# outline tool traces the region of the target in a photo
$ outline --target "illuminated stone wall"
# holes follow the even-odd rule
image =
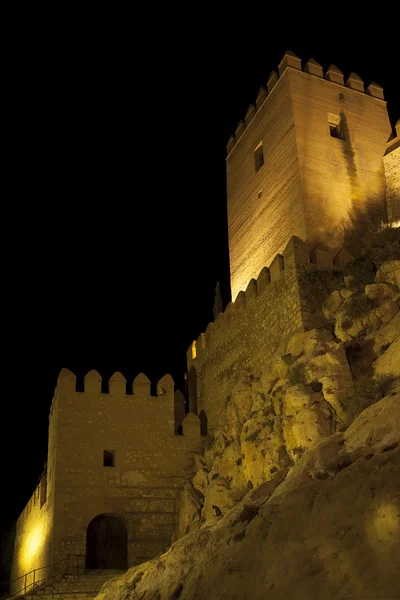
[[[53,502],[47,500],[41,507],[40,496],[40,484],[34,492],[20,516],[17,522],[14,549],[14,558],[11,576],[11,581],[15,580],[25,574],[30,573],[26,579],[23,577],[14,583],[11,592],[13,593],[23,589],[25,584],[29,587],[33,582],[45,577],[48,573],[43,569],[34,574],[29,572],[35,569],[49,565],[51,561],[51,541],[53,518]]]
[[[39,484],[18,519],[16,526],[16,532],[13,561],[11,576],[11,582],[35,569],[40,569],[34,576],[32,572],[26,579],[28,587],[34,582],[49,575],[49,571],[44,568],[52,563],[53,536],[56,466],[56,442],[58,415],[54,408],[55,400],[53,399],[49,417],[48,449],[45,478],[42,476]],[[13,585],[12,592],[18,591],[25,582],[25,578],[19,580]],[[46,490],[46,500],[43,504],[44,496],[44,485]]]
[[[236,132],[236,144],[227,157],[227,195],[229,247],[232,299],[235,300],[238,293],[246,288],[251,278],[256,278],[263,267],[268,266],[276,254],[281,252],[292,235],[305,239],[306,231],[302,206],[302,198],[290,85],[288,77],[274,79],[272,74],[269,84],[270,93],[267,99],[262,102],[262,94],[259,100],[262,104],[256,114],[250,110],[246,119],[247,127],[241,121]],[[256,173],[254,150],[261,140],[263,144],[264,164]]]
[[[387,183],[386,194],[388,210],[388,218],[392,221],[400,220],[400,121],[398,121],[396,125],[396,135],[389,141],[384,158],[384,163]]]
[[[126,382],[121,374],[117,373],[109,381],[109,394],[101,393],[101,378],[95,370],[85,376],[85,392],[75,392],[75,376],[64,370],[60,377],[57,390],[58,420],[55,509],[53,541],[54,545],[53,559],[57,561],[68,553],[85,554],[87,528],[91,520],[100,514],[115,516],[123,522],[128,532],[128,564],[132,566],[153,557],[168,547],[175,526],[176,514],[176,500],[190,474],[194,451],[202,441],[175,434],[174,411],[174,382],[167,374],[157,385],[157,396],[150,396],[150,381],[142,373],[134,380],[134,395],[126,395]],[[103,467],[103,450],[112,450],[115,454],[115,467]]]
[[[262,369],[282,341],[295,331],[305,331],[312,323],[306,300],[302,298],[299,283],[299,271],[310,262],[310,255],[306,244],[297,238],[292,238],[283,253],[274,259],[269,269],[264,268],[256,280],[251,280],[245,292],[240,292],[235,302],[228,305],[224,312],[220,314],[215,323],[210,323],[206,330],[188,350],[187,357],[190,384],[190,378],[195,376],[197,380],[197,408],[199,415],[201,410],[205,410],[210,431],[215,427],[225,409],[227,396],[232,393],[235,383],[243,377],[243,370],[248,369],[253,374]],[[316,263],[326,260],[324,252],[315,255]]]
[[[85,392],[76,392],[76,375],[64,368],[60,374],[52,405],[49,438],[49,490],[52,500],[39,509],[38,504],[31,501],[19,518],[14,555],[13,578],[45,564],[53,564],[70,554],[86,554],[86,530],[91,520],[102,513],[116,517],[125,524],[128,535],[128,565],[132,566],[153,557],[168,547],[176,524],[177,500],[185,483],[190,477],[194,453],[202,443],[199,426],[195,437],[175,434],[174,407],[174,382],[168,374],[157,383],[157,396],[150,396],[150,381],[141,373],[133,383],[134,394],[126,394],[126,381],[120,373],[113,374],[109,382],[109,393],[101,393],[101,376],[94,370],[85,376]],[[103,450],[112,450],[115,454],[115,467],[103,467]],[[36,531],[47,544],[36,548]],[[26,552],[26,543],[32,551]]]
[[[377,207],[385,219],[385,174],[382,160],[391,129],[381,86],[372,82],[364,92],[364,84],[354,72],[345,80],[340,70],[331,65],[325,73],[317,61],[309,60],[303,72],[300,59],[288,52],[279,65],[279,75],[273,70],[267,84],[267,90],[261,89],[255,104],[250,106],[244,122],[240,122],[235,134],[228,143],[227,171],[228,220],[232,298],[245,289],[251,277],[256,277],[264,265],[269,265],[275,255],[282,251],[291,235],[299,236],[312,246],[319,242],[336,247],[343,245],[344,235],[367,205]],[[259,166],[257,155],[262,142],[263,164]]]

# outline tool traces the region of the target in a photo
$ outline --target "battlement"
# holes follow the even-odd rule
[[[159,398],[174,391],[174,382],[172,376],[168,374],[164,375],[157,383],[156,390],[158,391],[156,396],[151,396],[151,380],[143,373],[138,374],[132,382],[132,393],[127,392],[127,380],[120,372],[116,372],[108,379],[108,393],[102,392],[102,376],[95,370],[91,370],[84,376],[84,394],[93,395],[128,396],[135,396],[138,398]],[[77,388],[76,382],[77,378],[75,374],[67,368],[63,368],[60,373],[57,382],[56,391],[63,393],[76,392]]]
[[[200,334],[197,339],[192,342],[187,351],[187,362],[189,370],[192,365],[196,365],[203,352],[211,349],[220,342],[219,338],[223,338],[226,331],[233,323],[237,324],[244,319],[248,308],[253,306],[254,301],[259,298],[268,304],[267,295],[273,300],[276,293],[276,285],[294,268],[302,267],[312,264],[317,267],[326,269],[336,267],[340,268],[354,258],[345,248],[333,250],[319,243],[311,250],[305,242],[296,236],[292,236],[282,254],[277,254],[269,266],[262,269],[256,279],[251,279],[245,291],[240,291],[234,302],[230,302],[223,313],[219,314],[214,322],[209,323],[204,333]],[[295,318],[292,322],[295,330],[300,324],[301,319]],[[304,309],[306,304],[300,300],[300,306]],[[281,322],[282,332],[285,325]],[[277,309],[281,308],[278,303]],[[288,280],[286,284],[291,285]]]
[[[129,423],[129,427],[133,435],[137,435],[137,429],[148,431],[147,439],[150,440],[150,431],[161,436],[179,436],[182,428],[182,436],[186,435],[183,425],[186,417],[185,412],[185,400],[183,395],[178,389],[175,393],[174,380],[170,374],[164,375],[155,385],[156,396],[151,393],[152,381],[143,373],[139,373],[132,382],[132,393],[127,392],[127,380],[121,372],[116,372],[108,379],[108,392],[104,390],[102,377],[98,371],[92,370],[87,373],[84,378],[84,391],[77,390],[77,376],[67,368],[63,368],[59,374],[50,412],[51,422],[56,408],[60,408],[62,417],[66,423],[71,423],[71,415],[77,416],[81,415],[85,422],[86,434],[92,435],[91,427],[87,427],[87,423],[103,423],[104,427],[110,426],[111,420],[118,422],[121,418],[123,425]],[[197,432],[200,437],[200,425]],[[188,437],[193,437],[191,432]]]
[[[314,78],[318,78],[335,85],[352,90],[361,94],[370,96],[380,101],[384,101],[384,94],[382,86],[372,80],[366,88],[364,82],[357,73],[351,72],[345,81],[344,75],[338,67],[332,64],[326,69],[325,74],[322,65],[312,58],[307,61],[302,69],[302,60],[292,52],[288,50],[282,58],[276,70],[272,71],[268,79],[265,87],[261,87],[258,93],[254,104],[250,104],[244,119],[239,121],[235,134],[231,135],[227,144],[227,157],[232,152],[250,124],[256,115],[275,89],[288,69],[300,71],[309,76]]]

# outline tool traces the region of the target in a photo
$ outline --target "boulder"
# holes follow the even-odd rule
[[[385,283],[391,285],[397,286],[397,288],[400,288],[400,260],[395,260],[383,263],[379,268],[376,274],[375,279],[376,283]]]
[[[388,397],[367,408],[343,434],[337,434],[323,441],[315,448],[308,450],[288,472],[277,473],[276,478],[251,491],[230,509],[215,516],[212,525],[187,534],[176,541],[166,553],[136,567],[106,583],[96,600],[122,600],[128,598],[139,598],[143,600],[169,600],[176,598],[188,600],[232,598],[258,600],[329,598],[399,598],[400,534],[399,512],[400,448],[399,398]],[[208,500],[210,513],[216,513],[221,499],[215,490]]]
[[[377,359],[373,364],[375,376],[383,376],[396,378],[400,378],[400,337],[394,341],[390,345]]]

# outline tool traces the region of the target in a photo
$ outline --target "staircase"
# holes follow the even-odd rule
[[[124,574],[125,570],[116,570],[109,569],[105,570],[85,570],[82,574],[76,575],[65,574],[55,581],[46,585],[34,589],[21,596],[15,597],[15,600],[93,600],[98,593],[105,582],[112,578]]]

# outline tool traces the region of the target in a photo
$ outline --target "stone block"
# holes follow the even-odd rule
[[[307,63],[305,66],[304,71],[309,74],[319,77],[323,78],[323,69],[322,67],[315,59],[311,58]]]
[[[267,92],[265,88],[263,87],[261,87],[258,92],[256,99],[256,109],[258,110],[263,103],[267,96]]]
[[[235,300],[235,312],[240,312],[246,309],[246,297],[244,291],[240,291]]]
[[[339,68],[332,64],[331,64],[326,72],[325,77],[327,80],[336,83],[343,85],[344,85],[344,78],[343,74]]]
[[[283,252],[285,269],[294,264],[301,265],[309,264],[310,260],[309,250],[307,244],[302,240],[296,236],[292,236],[290,239]]]
[[[109,379],[109,393],[112,395],[126,395],[126,385],[127,381],[123,375],[119,372],[115,372]]]
[[[144,373],[140,373],[133,381],[133,394],[139,397],[150,397],[150,390],[151,382]]]
[[[182,422],[183,435],[189,438],[200,438],[201,436],[200,421],[199,417],[192,412],[189,412],[185,418]]]
[[[236,129],[235,134],[236,141],[238,141],[243,134],[245,130],[245,124],[243,120],[240,120],[238,124]]]
[[[229,302],[224,312],[225,320],[227,324],[229,324],[234,320],[235,314],[235,305],[233,302]]]
[[[257,291],[258,295],[262,294],[269,284],[270,282],[270,273],[268,268],[264,267],[261,271],[257,279]]]
[[[196,347],[196,353],[199,354],[206,346],[205,334],[201,332],[197,340]]]
[[[75,392],[76,390],[76,377],[73,372],[68,369],[63,368],[60,372],[57,383],[57,387],[58,391],[62,393]]]
[[[313,250],[310,255],[311,259],[311,262],[317,266],[325,269],[329,269],[333,267],[333,258],[332,254],[328,248],[322,244],[318,244]]]
[[[273,260],[269,268],[271,282],[273,282],[279,279],[284,269],[284,260],[282,255],[281,254],[277,254]]]
[[[157,395],[159,396],[163,396],[169,394],[173,394],[174,392],[174,381],[171,375],[170,374],[166,374],[158,381],[157,386]]]
[[[280,77],[283,74],[287,67],[295,68],[296,69],[301,70],[301,62],[300,58],[296,56],[293,52],[287,51],[282,58],[279,64],[278,68]]]
[[[257,296],[257,282],[254,278],[250,280],[246,289],[245,296],[246,294],[246,306],[250,304]]]
[[[367,94],[376,98],[384,100],[384,94],[382,86],[375,82],[371,82],[367,88]]]
[[[354,258],[345,248],[343,248],[334,256],[333,261],[334,266],[341,267],[342,267],[349,262],[353,262]]]
[[[86,375],[84,379],[84,389],[85,393],[100,394],[101,392],[101,388],[102,378],[99,373],[95,370],[90,370]]]
[[[256,113],[256,108],[254,104],[250,104],[245,116],[245,121],[247,127],[253,119]]]
[[[206,346],[208,349],[212,345],[214,334],[214,323],[210,322],[207,327],[205,332],[205,336]]]
[[[356,73],[352,72],[349,76],[346,81],[346,86],[352,89],[359,91],[364,92],[364,82]]]
[[[279,78],[277,72],[274,70],[273,70],[270,75],[267,82],[267,86],[268,94],[270,94],[272,90],[275,86],[278,81]]]
[[[229,154],[232,150],[234,147],[236,143],[236,139],[234,135],[231,135],[229,139],[226,147],[227,151],[227,154]]]

